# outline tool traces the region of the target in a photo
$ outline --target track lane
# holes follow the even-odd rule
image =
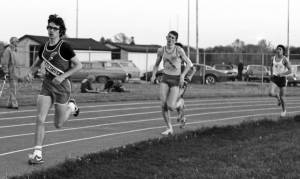
[[[147,101],[148,103],[141,107],[141,103],[137,102],[126,103],[95,104],[84,104],[83,108],[86,113],[82,113],[79,118],[72,118],[63,129],[59,130],[54,129],[51,117],[47,120],[47,133],[44,147],[46,164],[42,166],[28,168],[27,163],[27,153],[31,152],[33,143],[34,122],[28,114],[34,110],[34,107],[23,112],[13,113],[5,113],[6,117],[1,115],[0,121],[9,123],[10,124],[0,123],[0,141],[1,145],[0,154],[0,173],[7,172],[10,174],[18,174],[38,168],[50,166],[67,157],[72,157],[86,153],[106,149],[112,147],[155,137],[161,137],[160,133],[165,127],[160,111],[160,105],[159,101]],[[211,125],[218,123],[225,124],[239,122],[245,120],[251,120],[265,116],[279,116],[280,108],[275,105],[275,100],[271,98],[238,98],[222,99],[187,100],[187,107],[186,111],[188,119],[188,124],[185,130],[180,130],[176,127],[176,132],[180,132],[197,128],[210,124]],[[292,98],[288,100],[288,115],[294,115],[299,113],[300,105],[300,99]],[[11,137],[8,134],[20,136]],[[176,125],[175,117],[172,122]],[[14,119],[19,116],[24,118]],[[11,169],[10,165],[17,168]]]

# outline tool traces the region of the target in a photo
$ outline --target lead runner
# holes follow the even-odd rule
[[[169,135],[174,133],[173,128],[170,117],[170,111],[173,111],[180,106],[177,105],[184,105],[177,102],[179,94],[179,87],[183,86],[184,82],[184,78],[192,65],[191,61],[185,54],[184,50],[180,47],[175,45],[177,41],[178,37],[178,33],[175,31],[170,31],[166,37],[167,42],[166,46],[159,48],[157,52],[157,57],[156,62],[153,68],[153,73],[151,78],[151,82],[154,82],[156,78],[156,74],[158,70],[159,65],[163,60],[163,67],[164,67],[162,80],[160,83],[160,95],[162,111],[162,115],[167,126],[167,129],[160,134],[164,135]],[[183,72],[181,72],[181,63],[183,60],[187,64]]]
[[[49,39],[40,49],[39,53],[39,57],[34,63],[25,78],[28,82],[33,79],[33,74],[41,67],[41,63],[44,61],[46,72],[41,91],[37,99],[37,114],[35,136],[35,144],[33,153],[29,155],[29,164],[40,164],[44,162],[42,155],[42,149],[45,133],[45,121],[49,110],[54,103],[54,110],[55,108],[54,124],[56,128],[61,128],[63,124],[69,117],[72,112],[75,117],[79,115],[79,109],[76,104],[74,99],[70,99],[71,89],[71,84],[69,78],[71,75],[81,69],[82,65],[79,61],[70,45],[61,38],[65,35],[66,29],[65,24],[62,18],[56,15],[49,15],[47,28]]]

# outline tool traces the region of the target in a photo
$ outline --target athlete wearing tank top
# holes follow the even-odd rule
[[[178,51],[180,50],[178,46],[174,46],[174,48],[170,50],[169,51],[165,45],[163,48],[163,53],[162,57],[164,70],[164,73],[170,75],[180,75],[181,73],[181,63],[182,59],[181,59]]]
[[[288,71],[288,68],[287,70],[286,65],[288,62],[287,58],[284,55],[283,57],[279,59],[278,57],[274,56],[273,61],[272,69],[273,73],[273,75],[278,76],[281,74],[282,74]]]

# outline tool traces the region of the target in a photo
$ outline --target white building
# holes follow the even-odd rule
[[[112,59],[119,59],[132,61],[140,70],[142,73],[146,71],[152,71],[152,69],[155,63],[157,56],[157,50],[162,46],[156,45],[142,45],[132,44],[116,43],[108,42],[107,41],[106,46],[112,49]]]

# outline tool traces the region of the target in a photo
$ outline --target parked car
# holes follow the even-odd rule
[[[300,83],[300,65],[291,65],[292,74],[291,72],[291,74],[287,76],[288,86],[297,86],[298,83]]]
[[[232,77],[228,75],[228,74],[222,71],[218,70],[215,69],[210,66],[209,66],[202,64],[193,64],[196,66],[197,70],[193,77],[191,81],[195,83],[203,83],[203,79],[204,79],[206,84],[215,84],[216,82],[220,82],[227,81]],[[203,75],[204,74],[206,75]]]
[[[232,66],[234,72],[237,73],[238,73],[238,66],[234,64],[230,65]]]
[[[217,65],[213,65],[213,68],[217,70],[227,74],[229,79],[233,81],[235,81],[235,80],[237,77],[237,71],[233,69],[233,67],[229,65],[221,64],[215,64]]]
[[[118,63],[124,71],[128,74],[128,78],[140,78],[140,71],[136,65],[131,61],[125,60],[115,60],[111,62],[114,63]]]
[[[71,76],[72,81],[79,82],[81,81],[89,75],[93,75],[96,77],[96,81],[100,83],[106,83],[108,79],[116,80],[120,80],[125,83],[128,79],[128,73],[125,71],[123,69],[118,62],[112,61],[93,61],[91,62],[81,62],[83,66],[81,70],[75,73]]]
[[[246,73],[245,71],[244,77],[245,81],[253,81],[257,80],[261,81],[263,78],[263,81],[269,82],[270,80],[270,72],[267,68],[266,66],[258,65],[248,65],[246,68]]]
[[[217,82],[229,81],[229,76],[225,73],[214,69],[210,66],[206,65],[205,67],[204,64],[194,64],[195,67],[196,65],[197,70],[192,78],[191,82],[194,83],[203,83],[203,78],[204,78],[205,82],[205,84],[214,84]],[[147,81],[150,81],[152,75],[152,71],[146,73],[145,74],[144,72],[141,78],[141,80],[145,80],[146,79],[146,75],[147,73]],[[155,82],[157,83],[160,81],[163,73],[163,70],[159,70],[156,74],[157,81]],[[205,69],[205,73],[204,77],[203,76],[204,72],[204,67]]]

